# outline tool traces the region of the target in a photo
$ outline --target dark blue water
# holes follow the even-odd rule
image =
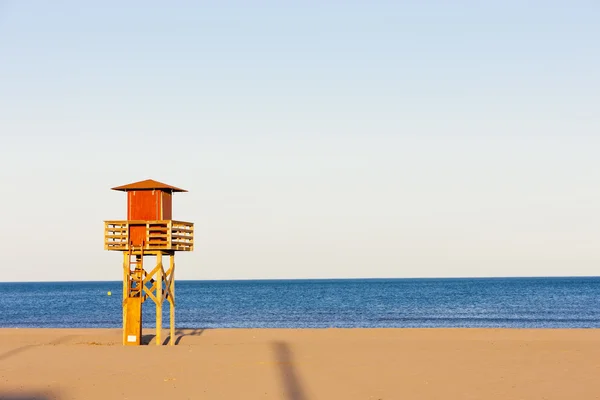
[[[178,281],[176,288],[176,323],[178,327],[195,328],[237,327],[258,328],[292,327],[297,328],[349,327],[508,327],[555,328],[600,328],[600,278],[492,278],[488,279],[424,279],[257,281]],[[121,282],[82,282],[54,283],[0,283],[0,327],[121,327]],[[144,305],[144,327],[153,327],[155,307],[149,299]],[[165,303],[164,321],[168,323],[168,308]],[[112,296],[107,296],[107,291],[112,291]]]

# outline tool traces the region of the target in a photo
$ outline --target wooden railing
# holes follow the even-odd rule
[[[124,220],[122,221],[105,221],[104,245],[105,250],[124,251],[128,251],[131,244],[137,247],[143,243],[144,250],[187,251],[192,251],[194,246],[194,223],[170,220],[144,221]]]

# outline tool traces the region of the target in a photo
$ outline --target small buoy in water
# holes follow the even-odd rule
[[[111,291],[108,291],[107,294],[109,296],[113,295],[112,294]]]

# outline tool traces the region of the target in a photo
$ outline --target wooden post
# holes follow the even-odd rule
[[[156,345],[161,345],[162,318],[162,311],[163,293],[162,295],[164,272],[162,264],[162,252],[158,252],[156,256],[157,260],[157,265],[156,296]]]
[[[170,268],[171,272],[170,281],[170,295],[169,299],[170,307],[170,341],[169,343],[172,347],[175,343],[175,297],[174,299],[175,291],[175,281],[174,276],[175,272],[174,253],[170,254]]]
[[[123,310],[122,315],[122,342],[124,346],[126,343],[126,301],[128,296],[129,276],[129,255],[127,252],[123,252],[123,295],[122,293],[123,301],[122,306]]]

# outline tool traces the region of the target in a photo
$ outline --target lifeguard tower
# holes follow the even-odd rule
[[[170,345],[174,345],[175,317],[175,252],[180,251],[193,251],[193,223],[172,220],[172,198],[174,193],[188,191],[153,180],[146,180],[112,188],[112,190],[127,192],[127,220],[117,220],[105,221],[104,244],[105,250],[123,252],[123,345],[140,345],[142,333],[142,305],[149,297],[156,304],[156,344],[161,346],[162,314],[162,306],[165,299],[170,305]],[[149,256],[157,259],[151,269],[144,269],[144,259]],[[163,256],[169,256],[169,264],[167,270],[163,265]]]

